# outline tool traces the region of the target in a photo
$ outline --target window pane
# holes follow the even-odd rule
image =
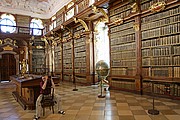
[[[31,34],[36,35],[41,35],[42,34],[40,29],[42,29],[42,21],[38,19],[32,19],[31,22],[30,26],[31,30]]]
[[[5,18],[1,20],[0,23],[2,26],[1,27],[1,31],[4,32],[13,33],[15,31],[15,27],[11,27],[16,25],[14,24],[15,23],[11,20],[7,18]],[[4,25],[4,26],[3,27],[3,25]]]
[[[2,25],[6,25],[6,20],[1,20],[0,24]]]
[[[14,25],[12,21],[7,19],[6,21],[6,25],[14,26],[12,25]]]

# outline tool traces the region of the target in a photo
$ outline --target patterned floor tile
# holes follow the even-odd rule
[[[127,92],[114,90],[104,92],[103,90],[103,95],[105,95],[105,98],[99,98],[98,95],[100,94],[98,88],[94,86],[87,86],[77,85],[78,91],[73,91],[74,87],[71,83],[63,82],[56,86],[56,93],[62,97],[62,106],[66,113],[65,115],[57,114],[57,110],[54,115],[51,110],[46,110],[45,116],[41,116],[40,120],[178,120],[180,117],[180,101],[162,98],[155,98],[154,108],[159,111],[160,115],[152,115],[148,113],[148,109],[149,110],[153,109],[153,100],[151,96],[144,95],[140,95]],[[16,89],[14,88],[0,87],[0,120],[32,120],[36,110],[24,110],[17,102],[12,95],[12,91]]]

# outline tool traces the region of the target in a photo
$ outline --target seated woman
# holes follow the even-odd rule
[[[49,75],[45,75],[42,77],[42,81],[40,83],[40,94],[36,101],[36,114],[34,120],[38,120],[40,117],[40,113],[42,110],[41,102],[42,100],[43,95],[47,95],[49,93],[49,89],[47,89],[52,87],[55,88],[55,86],[52,78],[51,80],[48,76]],[[55,100],[57,104],[56,104],[58,109],[58,113],[63,114],[64,116],[65,112],[61,110],[61,99],[59,95],[55,94],[54,95],[54,102]]]

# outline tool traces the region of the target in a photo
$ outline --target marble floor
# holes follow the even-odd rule
[[[67,113],[64,115],[58,114],[57,111],[53,114],[49,109],[46,109],[45,115],[38,120],[179,120],[180,116],[180,101],[162,98],[155,98],[155,109],[161,113],[158,115],[152,115],[148,114],[148,110],[152,109],[152,97],[144,95],[139,95],[126,92],[113,90],[107,91],[102,91],[106,98],[98,98],[99,90],[97,86],[83,86],[77,85],[78,91],[72,91],[74,87],[71,83],[66,83],[64,82],[55,88],[56,93],[62,96],[62,104],[63,110]],[[14,91],[16,87],[9,86],[5,87],[0,87],[0,120],[32,120],[35,114],[35,110],[24,110],[16,101],[12,95],[12,91]],[[1,83],[0,86],[3,86],[3,84],[9,84],[7,83]]]

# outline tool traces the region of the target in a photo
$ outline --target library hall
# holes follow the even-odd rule
[[[179,120],[180,118],[180,0],[0,0],[0,120]]]

